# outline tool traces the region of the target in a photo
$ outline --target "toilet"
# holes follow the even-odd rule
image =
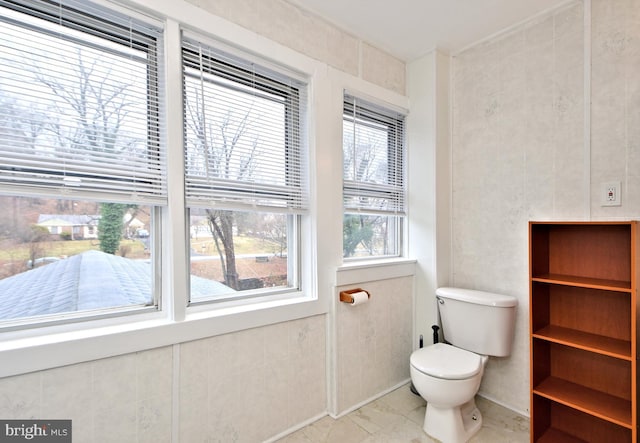
[[[436,343],[414,351],[410,358],[410,372],[413,385],[427,403],[423,429],[430,436],[444,443],[465,443],[481,429],[482,417],[476,406],[474,398],[479,388],[486,364],[490,356],[504,357],[510,355],[514,336],[517,299],[511,296],[460,288],[443,287],[436,290],[436,296],[444,337],[444,343]]]

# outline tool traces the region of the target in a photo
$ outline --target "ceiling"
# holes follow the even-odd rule
[[[475,43],[567,1],[568,0],[288,0],[289,2],[318,15],[354,35],[388,52],[405,61],[412,61],[436,48],[446,53],[453,54]]]

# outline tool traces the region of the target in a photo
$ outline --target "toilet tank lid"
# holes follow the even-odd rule
[[[448,299],[453,299],[465,302],[498,307],[513,307],[517,306],[518,302],[516,298],[512,296],[487,292],[462,288],[444,287],[436,289],[436,295]]]

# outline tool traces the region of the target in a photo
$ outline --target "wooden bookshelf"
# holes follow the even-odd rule
[[[552,442],[636,442],[638,437],[637,378],[637,281],[639,272],[637,222],[529,222],[530,257],[531,441],[539,443]]]
[[[621,340],[600,335],[588,333],[564,327],[552,325],[548,325],[532,333],[533,337],[581,349],[599,353],[613,357],[631,361],[631,342],[627,340]]]

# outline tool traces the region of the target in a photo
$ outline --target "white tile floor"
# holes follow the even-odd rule
[[[410,392],[408,384],[386,395],[337,420],[330,417],[326,417],[280,440],[279,443],[432,443],[437,441],[427,436],[422,429],[426,404],[423,399]],[[481,430],[469,443],[529,443],[529,419],[477,396],[476,403],[483,416],[483,425]]]

